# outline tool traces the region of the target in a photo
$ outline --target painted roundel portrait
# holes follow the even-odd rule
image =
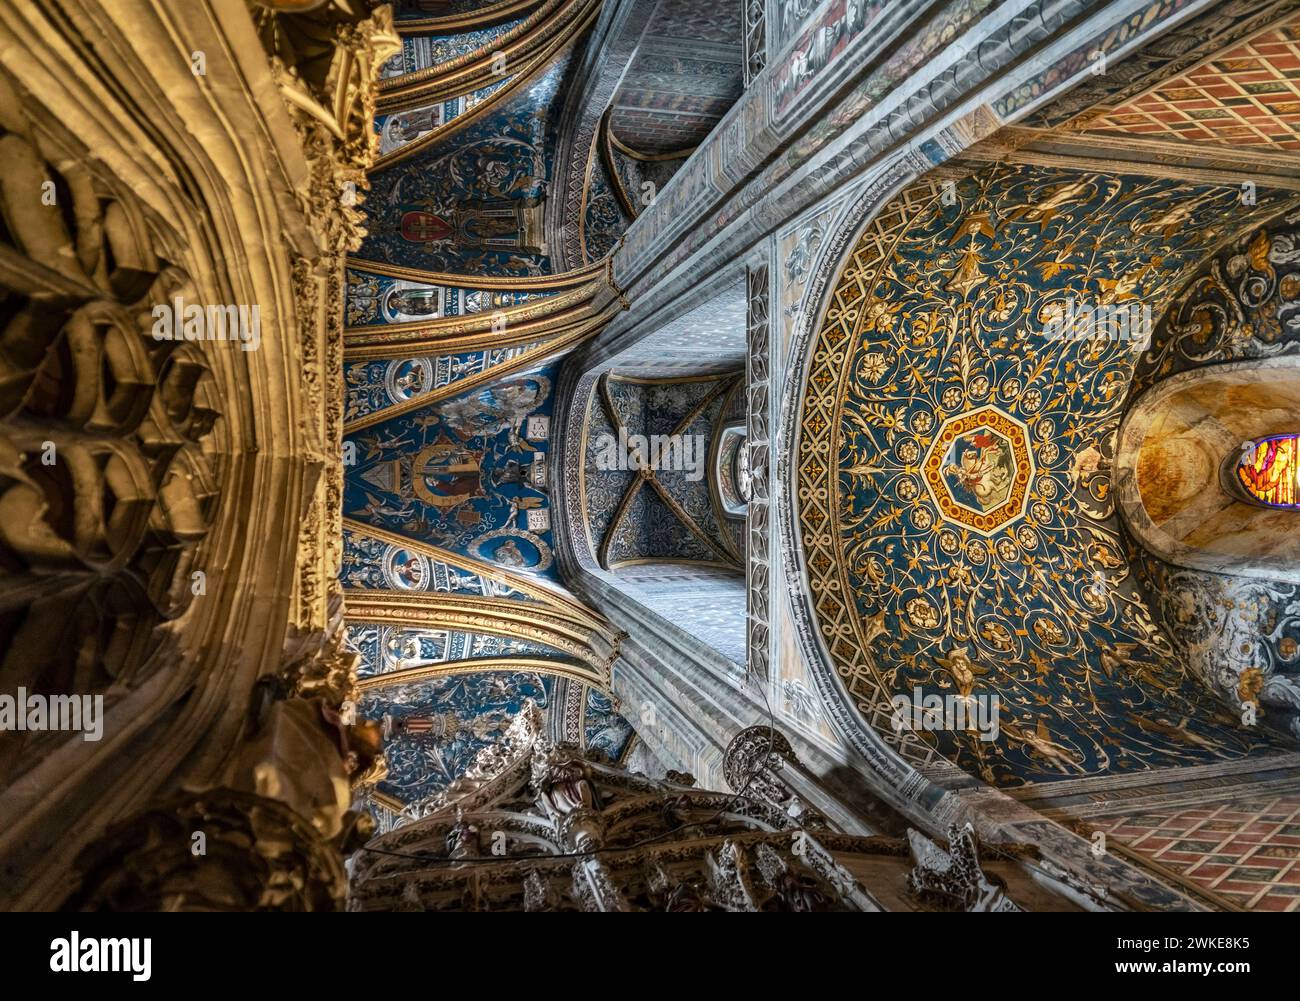
[[[400,402],[420,395],[429,389],[433,382],[433,368],[429,359],[421,358],[395,360],[389,364],[384,374],[384,384],[389,402]]]
[[[383,559],[384,576],[387,582],[395,589],[421,591],[428,589],[431,573],[430,561],[426,555],[402,547],[388,546]]]
[[[943,424],[924,466],[927,483],[944,518],[986,535],[1024,512],[1033,466],[1026,426],[995,407],[986,407]]]
[[[478,539],[471,547],[471,554],[477,557],[510,569],[543,572],[550,567],[552,559],[551,547],[536,533],[517,529],[502,529],[490,533]]]

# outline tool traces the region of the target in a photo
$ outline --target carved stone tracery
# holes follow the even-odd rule
[[[155,337],[152,305],[195,294],[193,282],[170,251],[167,227],[101,165],[75,156],[72,138],[36,115],[13,81],[0,75],[0,146],[8,165],[0,193],[5,224],[0,236],[0,286],[4,287],[0,356],[0,606],[4,614],[0,672],[12,685],[43,692],[104,692],[114,685],[138,684],[157,662],[153,629],[182,615],[196,594],[191,582],[196,546],[207,534],[221,481],[219,409],[209,363],[196,343]],[[16,751],[22,739],[5,733],[5,741]]]
[[[363,827],[349,810],[349,782],[373,782],[383,768],[370,735],[343,722],[356,676],[340,646],[337,577],[341,552],[342,321],[344,256],[363,236],[358,208],[376,143],[372,128],[377,67],[399,47],[388,7],[344,0],[314,4],[213,0],[203,5],[23,5],[0,24],[0,149],[7,167],[0,181],[0,690],[104,696],[103,741],[7,731],[0,735],[0,804],[14,822],[0,832],[0,863],[19,876],[2,889],[9,906],[55,907],[71,889],[74,858],[87,874],[80,906],[321,908],[342,900],[341,850]],[[225,894],[187,868],[189,836],[168,841],[162,831],[211,815],[210,839],[268,861],[229,878]],[[212,336],[212,312],[256,310],[259,342]],[[124,843],[139,843],[137,858],[152,875],[126,888],[104,866],[120,863]],[[192,331],[160,308],[199,307],[209,329]],[[87,818],[50,852],[49,835],[68,815]],[[125,817],[124,826],[95,843],[110,817]],[[88,84],[75,90],[48,83],[52,75]]]
[[[473,780],[462,780],[354,856],[350,910],[812,911],[949,908],[952,901],[910,892],[906,841],[891,838],[840,835],[810,809],[792,810],[784,799],[762,795],[717,793],[632,774],[575,747],[554,744],[544,736],[540,713],[529,703],[505,743],[482,751]],[[754,727],[733,741],[728,773],[739,779],[746,768],[766,769],[771,758],[794,762],[786,740],[766,727]],[[962,834],[971,840],[954,843],[963,880],[970,870],[966,863],[974,835]],[[479,853],[462,851],[468,830],[477,831]],[[1013,908],[1003,895],[998,909]],[[866,886],[863,872],[877,882]]]

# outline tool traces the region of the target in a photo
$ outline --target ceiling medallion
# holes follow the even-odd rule
[[[922,465],[927,487],[944,519],[988,536],[1024,515],[1034,467],[1027,426],[995,407],[987,406],[972,412],[950,418],[942,424]]]

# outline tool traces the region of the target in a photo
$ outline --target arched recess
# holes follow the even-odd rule
[[[681,631],[680,638],[731,673],[745,664],[745,594],[743,568],[743,525],[729,519],[716,503],[707,467],[714,436],[728,421],[720,417],[742,406],[746,318],[745,285],[738,275],[720,274],[701,291],[699,306],[683,309],[629,349],[594,361],[580,353],[567,365],[561,383],[555,429],[563,445],[556,480],[556,507],[564,512],[557,525],[556,546],[565,582],[626,629],[631,618],[660,636]],[[621,425],[624,433],[703,435],[704,445],[695,451],[701,479],[691,482],[683,471],[660,471],[642,477],[633,470],[598,470],[602,439],[617,443]],[[640,523],[632,505],[648,503],[679,527],[680,552],[658,547],[637,549],[626,528]],[[673,395],[676,403],[660,409],[663,424],[647,423],[642,406],[654,395]]]
[[[822,696],[850,742],[901,783],[919,778],[907,763],[932,774],[949,761],[995,785],[1009,786],[1234,759],[1266,751],[1267,741],[1224,717],[1207,691],[1187,675],[1137,585],[1110,496],[1111,446],[1148,329],[1203,260],[1245,226],[1287,210],[1294,196],[1267,191],[1249,208],[1225,185],[1072,168],[1055,164],[960,166],[916,181],[888,201],[889,171],[862,196],[855,223],[833,236],[805,341],[797,346],[804,376],[788,396],[784,422],[789,524],[798,535],[790,569],[807,581],[808,594],[795,597],[796,617]],[[893,696],[920,694],[1000,701],[1000,736],[985,742],[975,730],[895,729]],[[1110,317],[1126,312],[1134,323],[1103,328],[1081,317],[1083,306]]]
[[[1239,236],[1204,263],[1157,326],[1150,349],[1141,359],[1117,446],[1118,502],[1126,527],[1143,551],[1136,562],[1161,623],[1188,669],[1219,697],[1228,713],[1255,717],[1262,728],[1293,740],[1300,735],[1300,633],[1299,512],[1251,502],[1247,491],[1232,483],[1242,459],[1268,457],[1268,439],[1300,429],[1300,254],[1297,250],[1300,215],[1292,213]],[[1295,477],[1285,454],[1274,454],[1271,475]]]
[[[381,831],[391,830],[405,811],[436,795],[464,772],[478,751],[500,739],[508,722],[528,700],[541,707],[553,739],[605,752],[615,760],[630,748],[630,726],[618,716],[608,691],[610,669],[621,639],[608,623],[541,577],[519,573],[367,524],[346,518],[342,581],[347,599],[344,627],[348,649],[359,657],[356,712],[363,719],[382,721],[388,735],[387,770],[368,795],[370,811]]]
[[[543,0],[503,0],[476,5],[469,9],[461,10],[452,5],[439,10],[439,5],[418,0],[398,1],[394,11],[395,24],[400,34],[405,35],[420,32],[452,33],[470,31],[498,24],[502,21],[527,15],[542,4]]]
[[[342,832],[349,774],[343,748],[310,722],[341,705],[350,667],[338,629],[339,521],[343,254],[360,241],[359,215],[337,194],[364,183],[376,70],[397,45],[387,7],[293,13],[268,5],[148,4],[130,7],[9,6],[0,29],[0,136],[6,166],[0,244],[4,315],[0,610],[0,686],[98,700],[99,733],[8,731],[0,736],[1,897],[7,910],[67,908],[80,873],[129,868],[134,906],[191,907],[206,891],[139,875],[171,871],[166,840],[152,837],[159,803],[174,817],[205,815],[212,857],[263,875],[257,841],[211,817],[255,810],[281,836],[274,854],[314,859],[287,906],[326,906],[346,889],[338,848],[326,840]],[[217,875],[226,907],[255,907],[264,882]],[[285,735],[294,720],[310,720],[296,741]],[[112,910],[107,892],[85,906]],[[279,764],[297,752],[291,781]],[[267,754],[273,732],[285,741]]]
[[[376,128],[380,136],[380,156],[374,165],[377,170],[393,165],[493,112],[539,80],[591,25],[601,10],[601,0],[545,0],[515,11],[519,17],[489,27],[464,25],[443,27],[432,25],[428,34],[409,22],[402,28],[404,51],[388,66],[378,94]]]
[[[1141,396],[1126,415],[1119,435],[1116,457],[1118,501],[1126,525],[1140,544],[1156,558],[1175,565],[1220,573],[1300,583],[1300,512],[1250,503],[1228,480],[1245,454],[1256,455],[1256,442],[1300,428],[1300,354],[1226,363],[1184,371],[1158,383]]]

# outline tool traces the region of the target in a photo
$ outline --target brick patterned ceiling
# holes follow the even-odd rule
[[[620,140],[646,154],[668,152],[698,146],[738,98],[743,90],[743,62],[740,0],[703,4],[696,0],[660,0],[614,100],[613,131]]]
[[[1077,126],[1089,132],[1181,140],[1235,146],[1267,147],[1279,150],[1300,150],[1300,14],[1296,14],[1195,68],[1124,105],[1090,117]]]
[[[1206,804],[1180,809],[1152,810],[1129,816],[1090,820],[1084,826],[1085,834],[1100,830],[1142,856],[1176,873],[1179,878],[1229,899],[1248,910],[1300,912],[1300,797],[1293,793],[1274,797],[1264,796],[1230,803]]]

